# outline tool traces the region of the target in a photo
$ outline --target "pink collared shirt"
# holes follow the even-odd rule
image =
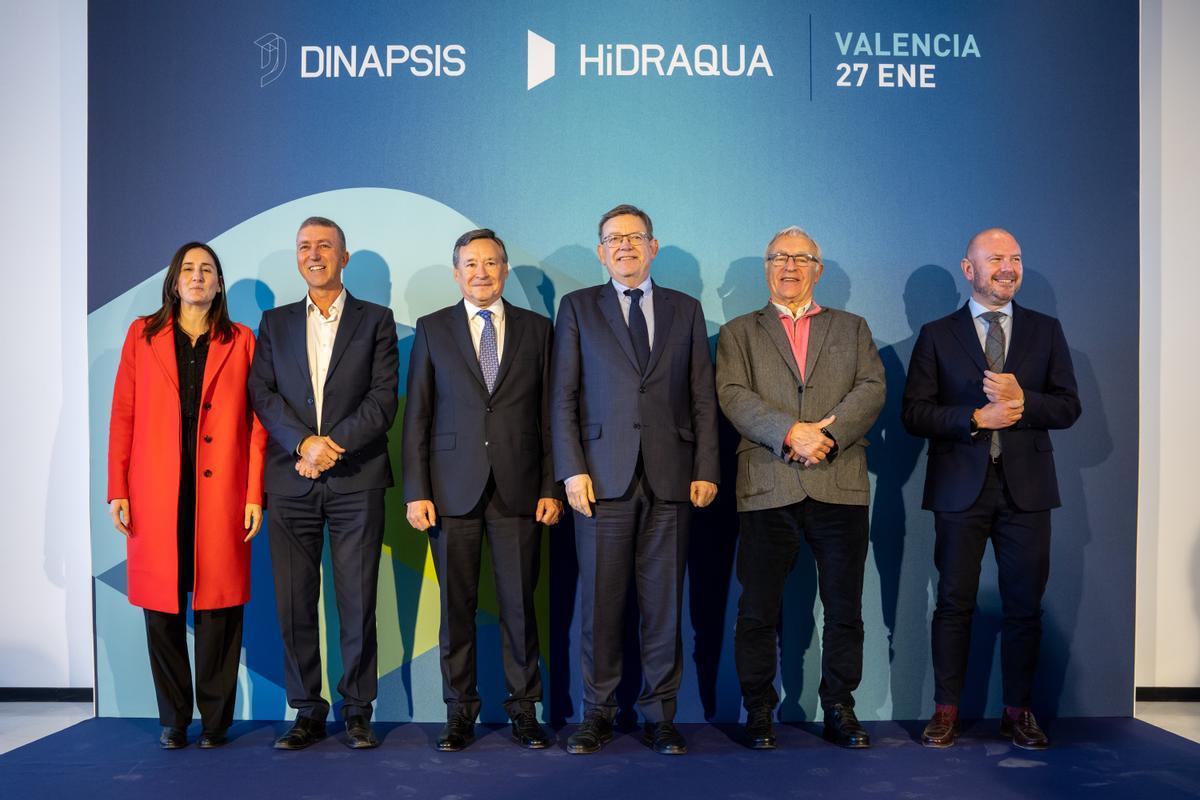
[[[779,318],[791,346],[802,381],[805,379],[805,370],[810,328],[810,318],[822,310],[820,306],[814,301],[810,301],[807,307],[801,310],[799,316],[794,316],[786,306],[773,304],[779,314]]]

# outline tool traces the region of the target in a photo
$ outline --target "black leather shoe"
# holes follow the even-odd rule
[[[529,712],[521,712],[514,716],[511,721],[512,729],[512,739],[523,747],[531,749],[543,749],[548,747],[550,743],[549,737],[536,719],[535,715]]]
[[[679,755],[687,753],[687,745],[684,737],[670,721],[655,723],[646,723],[643,738],[644,743],[652,747],[656,753],[667,755]]]
[[[352,749],[368,749],[378,747],[379,742],[370,723],[364,715],[353,715],[345,719],[345,727],[347,735],[347,745]]]
[[[776,749],[777,743],[772,721],[773,709],[769,708],[758,708],[749,711],[745,728],[746,743],[752,749]]]
[[[275,741],[274,748],[284,750],[299,750],[304,749],[324,738],[326,734],[325,722],[305,717],[297,717],[292,726],[284,735]]]
[[[577,754],[589,754],[598,752],[602,746],[613,739],[613,729],[612,722],[606,716],[599,712],[590,712],[569,737],[565,748],[568,753]]]
[[[957,706],[949,705],[937,705],[933,716],[923,730],[921,742],[922,746],[938,749],[948,748],[953,746],[960,732],[960,725],[957,714]]]
[[[173,727],[163,727],[160,735],[159,742],[160,748],[168,750],[185,748],[187,745],[186,729]]]
[[[869,735],[859,722],[852,707],[841,704],[835,704],[825,710],[825,717],[823,737],[828,741],[845,748],[858,749],[870,747],[870,739]]]
[[[1043,750],[1048,748],[1050,744],[1047,736],[1038,724],[1033,714],[1028,708],[1018,709],[1005,708],[1001,722],[1000,731],[1001,735],[1012,740],[1013,745],[1019,748],[1029,750]],[[1010,716],[1010,712],[1016,713],[1016,720]]]
[[[229,741],[225,730],[202,732],[197,744],[200,749],[214,749],[225,745]]]
[[[460,751],[470,744],[474,738],[474,721],[463,716],[456,714],[447,721],[438,737],[436,746],[439,751],[450,752]]]

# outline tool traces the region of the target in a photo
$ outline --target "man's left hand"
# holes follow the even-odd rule
[[[563,506],[562,502],[556,499],[543,497],[538,500],[536,512],[536,521],[545,525],[554,525],[560,520],[563,510]]]
[[[708,506],[715,499],[718,488],[716,484],[708,481],[698,480],[690,483],[690,499],[694,507],[701,508]]]
[[[1024,402],[1024,393],[1013,373],[998,373],[987,370],[984,374],[983,389],[990,402],[1001,403],[1013,401]]]

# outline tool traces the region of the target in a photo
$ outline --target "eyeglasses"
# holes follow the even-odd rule
[[[819,257],[815,255],[807,253],[798,253],[794,254],[782,252],[767,253],[766,260],[770,264],[775,268],[780,269],[785,268],[789,260],[794,262],[797,268],[804,268],[822,264]]]
[[[618,247],[626,241],[635,246],[640,246],[649,242],[652,238],[649,233],[641,232],[635,232],[626,234],[618,234],[614,233],[603,236],[600,240],[602,244],[608,247]]]

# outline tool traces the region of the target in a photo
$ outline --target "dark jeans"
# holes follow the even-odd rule
[[[343,674],[336,689],[343,698],[342,717],[361,715],[370,718],[377,690],[376,596],[384,523],[384,492],[381,488],[339,495],[319,480],[308,494],[301,497],[270,496],[267,518],[277,609],[285,656],[285,686],[289,704],[301,716],[324,722],[330,705],[321,695],[323,684],[317,609],[321,588],[321,566],[325,527],[328,523],[335,595],[339,621]]]
[[[525,515],[514,514],[497,495],[494,480],[490,480],[479,502],[471,512],[461,517],[441,516],[429,534],[431,550],[439,583],[442,610],[439,636],[444,698],[448,717],[456,714],[474,720],[478,715],[481,703],[477,685],[476,624],[482,541],[486,534],[491,554],[502,639],[503,668],[509,696],[504,705],[510,717],[523,712],[531,713],[542,696],[538,634],[533,596],[539,573],[541,527],[528,508]]]
[[[777,633],[785,585],[803,541],[807,541],[817,564],[819,594],[824,607],[822,643],[822,678],[818,691],[823,708],[838,704],[853,706],[852,693],[861,681],[863,648],[862,595],[865,560],[868,548],[869,519],[867,506],[825,503],[809,498],[798,503],[778,508],[741,513],[737,574],[742,587],[734,641],[735,659],[746,709],[774,708],[780,700],[774,685],[778,662]]]
[[[965,678],[972,620],[976,602],[982,558],[990,537],[997,561],[999,589],[1002,603],[1001,660],[1003,675],[1003,701],[1007,706],[1026,707],[1031,703],[1033,679],[1040,651],[1042,600],[1049,573],[1050,551],[1050,511],[1026,512],[1017,509],[1004,485],[1002,468],[991,466],[979,498],[966,512],[935,512],[935,563],[939,573],[937,603],[932,622],[932,653],[935,676],[935,703],[958,705]]]

